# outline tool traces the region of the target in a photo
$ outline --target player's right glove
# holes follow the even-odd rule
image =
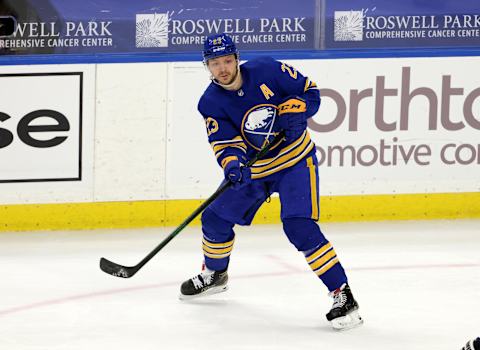
[[[306,103],[303,99],[297,96],[289,96],[285,101],[278,105],[279,124],[280,128],[284,130],[286,138],[287,143],[291,143],[300,137],[303,133],[307,127]]]
[[[231,182],[233,186],[232,187],[233,189],[238,190],[251,183],[251,170],[243,165],[236,156],[229,156],[222,161],[222,165],[224,170],[224,175],[226,180]]]

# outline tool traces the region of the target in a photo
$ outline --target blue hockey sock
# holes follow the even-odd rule
[[[227,221],[221,218],[214,212],[208,208],[202,213],[202,223],[203,239],[202,243],[205,265],[209,270],[219,271],[226,270],[228,267],[230,255],[233,248],[234,238],[233,223]]]
[[[342,266],[331,243],[329,242],[304,252],[307,261],[311,268],[327,287],[330,292],[340,287],[345,283],[348,283],[348,279]]]
[[[330,242],[325,237],[317,224],[313,219],[305,218],[287,218],[283,220],[284,230],[289,240],[298,250],[303,252],[307,261],[312,269],[327,287],[330,292],[338,288],[343,284],[347,282],[347,277]]]

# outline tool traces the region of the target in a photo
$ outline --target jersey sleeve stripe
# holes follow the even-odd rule
[[[230,147],[236,148],[241,150],[244,153],[246,153],[247,147],[245,143],[241,137],[239,136],[238,136],[233,139],[216,141],[211,142],[211,145],[215,154],[216,158],[219,158],[224,151],[226,149]]]
[[[254,167],[261,167],[269,165],[280,157],[288,153],[297,148],[304,142],[307,137],[310,141],[310,139],[309,135],[307,131],[303,131],[305,132],[296,140],[291,144],[281,150],[277,156],[273,158],[268,158],[263,160],[257,161],[254,165]]]
[[[265,177],[279,171],[294,165],[303,159],[310,151],[314,149],[314,144],[310,141],[307,147],[299,154],[295,156],[296,152],[292,155],[291,159],[282,163],[275,167],[269,168],[269,167],[260,172],[255,171],[255,169],[252,169],[252,179],[256,179]]]
[[[303,135],[296,141],[282,150],[280,152],[277,156],[255,164],[251,168],[252,178],[259,178],[267,176],[273,173],[286,168],[295,164],[299,161],[313,149],[314,145],[307,131],[305,131]]]
[[[312,81],[308,78],[306,78],[306,80],[304,88],[304,92],[305,92],[309,89],[313,88],[317,88],[317,87],[316,83]]]

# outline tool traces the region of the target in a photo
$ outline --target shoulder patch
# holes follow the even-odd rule
[[[205,122],[208,136],[218,131],[219,130],[219,126],[217,121],[213,118],[211,117],[209,117],[205,119]]]

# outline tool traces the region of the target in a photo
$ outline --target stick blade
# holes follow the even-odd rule
[[[125,278],[129,278],[133,276],[137,271],[138,270],[133,267],[128,267],[120,265],[110,261],[109,260],[102,257],[100,260],[100,269],[106,273],[116,277]]]

